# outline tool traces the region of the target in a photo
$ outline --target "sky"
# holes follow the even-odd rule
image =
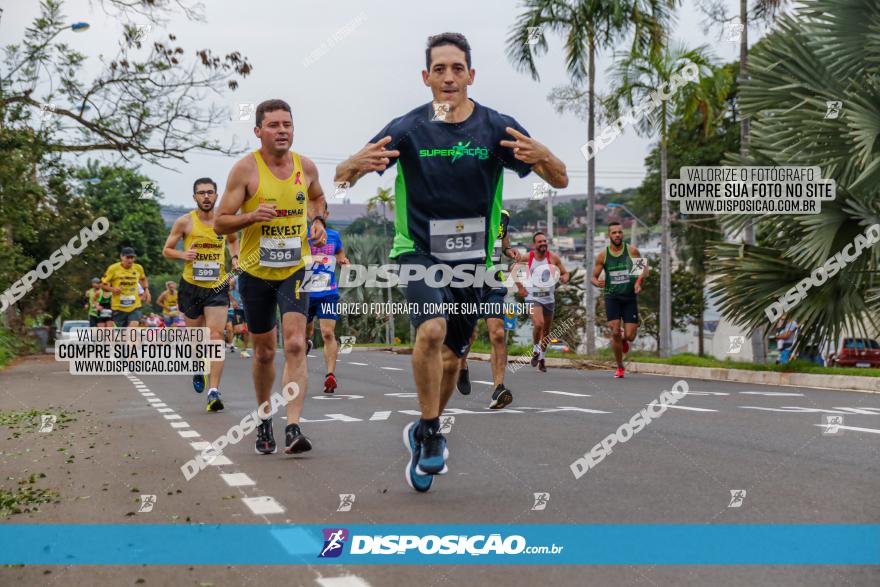
[[[540,82],[516,70],[506,56],[506,38],[521,8],[518,0],[467,1],[447,0],[441,4],[413,0],[373,2],[296,0],[257,0],[247,3],[228,0],[208,0],[203,4],[204,22],[190,21],[178,12],[164,26],[154,26],[147,38],[173,32],[187,52],[207,46],[220,55],[238,49],[255,68],[234,93],[226,90],[205,97],[229,111],[229,122],[213,131],[211,137],[227,145],[234,139],[252,150],[258,148],[252,120],[238,121],[242,105],[281,97],[292,106],[295,129],[293,148],[317,162],[322,188],[332,196],[335,164],[359,149],[390,120],[432,99],[421,78],[427,36],[447,31],[461,32],[469,39],[476,76],[468,95],[478,102],[513,117],[567,165],[571,182],[560,194],[586,193],[586,163],[579,148],[586,142],[586,122],[571,114],[558,115],[546,97],[554,87],[567,84],[560,38],[548,33],[549,51],[538,63]],[[101,10],[100,0],[68,0],[62,8],[70,22],[87,21],[91,27],[83,33],[63,32],[65,42],[88,56],[87,71],[94,75],[101,69],[97,56],[114,57],[123,28],[120,19]],[[221,192],[235,158],[214,153],[188,154],[186,163],[171,162],[171,170],[143,163],[140,171],[157,182],[164,204],[191,206],[192,180],[205,175],[216,179]],[[597,186],[620,190],[638,185],[645,173],[644,161],[653,141],[628,130],[597,156]],[[705,44],[719,63],[738,58],[738,44],[727,40],[725,30],[718,25],[705,32],[704,18],[692,0],[684,0],[673,26],[672,42],[694,47]],[[20,40],[24,28],[40,13],[38,0],[1,0],[0,37],[4,45]],[[393,186],[394,172],[367,175],[348,193],[353,202],[364,202],[380,188]],[[539,178],[533,174],[521,179],[510,173],[505,175],[505,198],[528,197]],[[597,89],[600,94],[608,89],[608,70],[615,58],[608,50],[597,61]],[[759,28],[750,31],[750,45],[765,32]],[[738,0],[724,0],[732,14],[738,10]],[[134,23],[147,23],[146,18],[132,17]]]

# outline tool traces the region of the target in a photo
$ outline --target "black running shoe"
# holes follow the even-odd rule
[[[502,409],[514,401],[513,400],[512,392],[501,382],[494,390],[489,407],[491,409]]]
[[[533,352],[530,363],[532,367],[537,367],[540,355],[536,352]]]
[[[446,474],[448,470],[446,463],[449,453],[445,437],[439,431],[434,431],[428,430],[421,440],[421,449],[417,466],[416,467],[416,473],[422,475],[426,474],[435,475],[439,475]]]
[[[255,450],[259,454],[274,454],[277,450],[276,443],[274,437],[272,425],[272,420],[271,418],[267,420],[262,420],[260,424],[257,428],[257,437]]]
[[[538,363],[538,368],[540,372],[545,372],[546,374],[547,370],[544,359],[540,359]]]
[[[308,438],[302,434],[300,427],[296,424],[288,424],[285,429],[285,454],[297,454],[306,452],[312,449],[312,445]]]
[[[463,395],[469,395],[471,392],[471,384],[469,376],[469,369],[460,369],[459,376],[457,384],[457,388],[459,392]]]

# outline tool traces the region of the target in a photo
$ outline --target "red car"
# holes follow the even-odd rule
[[[842,339],[839,351],[835,353],[830,357],[832,366],[851,367],[880,368],[880,345],[875,339],[859,338],[851,338],[847,337]]]

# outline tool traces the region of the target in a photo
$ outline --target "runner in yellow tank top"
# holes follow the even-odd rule
[[[211,178],[201,178],[194,181],[193,196],[197,209],[178,218],[173,225],[162,253],[166,258],[184,260],[184,268],[177,295],[177,305],[188,327],[206,327],[210,329],[212,340],[223,341],[228,302],[228,287],[226,273],[226,246],[230,249],[232,269],[237,269],[239,243],[236,233],[225,236],[217,234],[214,229],[214,207],[218,196],[216,183]],[[211,361],[209,368],[209,385],[206,410],[219,411],[223,409],[219,388],[223,370],[223,360]],[[193,386],[197,393],[203,392],[206,382],[204,373],[193,376]],[[183,238],[183,250],[177,250],[177,245]]]
[[[302,290],[306,263],[310,262],[310,243],[320,247],[326,240],[323,213],[325,205],[324,193],[319,184],[317,167],[311,160],[292,151],[293,127],[290,105],[281,100],[269,100],[257,105],[254,133],[261,143],[260,149],[236,162],[230,173],[215,221],[215,230],[220,234],[231,234],[242,230],[241,274],[237,280],[254,351],[252,376],[258,405],[269,401],[275,379],[276,311],[280,311],[285,357],[282,386],[295,383],[299,391],[286,407],[288,425],[285,430],[285,451],[288,455],[311,450],[311,442],[301,432],[299,424],[307,383],[305,340],[308,293]],[[256,451],[264,455],[276,452],[272,421],[268,417],[257,429]]]
[[[177,284],[173,281],[167,281],[165,290],[157,298],[156,302],[162,309],[163,320],[166,327],[172,326],[174,321],[178,314],[178,297]]]

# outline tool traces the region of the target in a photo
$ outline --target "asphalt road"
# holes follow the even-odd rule
[[[302,427],[316,448],[305,456],[255,455],[252,436],[232,447],[192,480],[185,481],[180,466],[255,408],[248,359],[229,358],[221,389],[226,410],[218,414],[205,413],[203,397],[194,393],[187,377],[93,377],[68,375],[66,365],[46,357],[24,361],[0,374],[0,409],[64,413],[75,419],[47,433],[0,428],[4,440],[0,463],[4,489],[31,473],[46,474],[36,485],[57,491],[59,503],[42,504],[39,511],[5,519],[16,523],[293,523],[330,525],[419,523],[632,524],[723,524],[880,523],[880,394],[689,380],[690,393],[581,478],[575,479],[569,465],[673,384],[674,378],[634,374],[615,381],[610,372],[552,369],[545,375],[527,367],[506,378],[515,402],[503,411],[488,411],[491,375],[487,362],[471,361],[472,395],[454,395],[449,411],[449,474],[437,478],[429,494],[413,493],[402,477],[407,458],[400,439],[403,426],[418,416],[409,356],[357,350],[341,356],[336,372],[340,387],[332,398],[321,394],[324,366],[318,351],[309,360],[310,383]],[[0,569],[0,584],[258,585],[279,580],[291,585],[353,586],[364,585],[534,585],[540,581],[562,585],[879,585],[880,567],[516,566],[338,566],[17,567]],[[142,494],[157,496],[152,511],[137,513]],[[842,426],[832,435],[823,424],[828,416],[843,416]],[[284,420],[275,418],[275,437],[282,445]],[[349,511],[340,511],[341,495],[354,495]],[[744,498],[732,506],[731,491],[745,490]],[[542,510],[535,494],[550,494]]]

